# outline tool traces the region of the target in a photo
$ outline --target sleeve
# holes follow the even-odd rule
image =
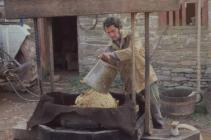
[[[115,55],[117,56],[120,61],[124,61],[128,60],[132,58],[132,47],[130,43],[129,46],[130,47],[120,50],[114,51]],[[144,49],[140,40],[138,39],[136,39],[134,43],[135,47],[134,46],[135,51],[135,55],[142,55],[140,56],[144,57]]]
[[[110,46],[106,47],[107,48],[103,51],[106,52],[113,52],[114,51],[111,46]]]
[[[128,47],[128,48],[120,50],[114,51],[114,55],[116,55],[116,57],[120,60],[118,61],[123,61],[131,59],[132,55],[132,51],[131,47]]]
[[[113,50],[111,46],[108,46],[105,50],[104,52],[112,52],[112,53],[111,57],[113,61],[120,61],[116,54],[115,53],[114,48]]]

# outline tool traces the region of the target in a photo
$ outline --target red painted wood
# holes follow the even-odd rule
[[[197,27],[198,23],[198,2],[196,2],[195,5],[195,24]]]
[[[160,27],[164,27],[167,26],[167,12],[160,12],[159,15],[159,25]]]
[[[204,26],[208,26],[208,0],[201,1],[203,2],[202,6],[203,4],[202,11],[202,25]]]
[[[169,25],[172,26],[173,26],[173,11],[169,11]]]
[[[176,12],[175,10],[175,25],[178,26],[180,25],[180,13],[178,9]]]
[[[185,26],[186,26],[186,4],[184,2],[182,5],[182,25]]]

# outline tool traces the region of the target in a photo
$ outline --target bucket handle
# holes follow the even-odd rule
[[[203,98],[202,92],[197,91],[193,91],[189,96],[189,97],[195,95],[196,95],[197,98],[198,96],[197,97],[198,94],[200,98],[199,99],[198,101],[196,98],[196,104],[198,104],[202,102]]]

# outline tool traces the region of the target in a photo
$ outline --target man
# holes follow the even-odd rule
[[[121,31],[122,27],[122,25],[120,19],[113,17],[109,17],[104,21],[103,26],[104,30],[107,34],[112,40],[112,45],[108,47],[106,51],[99,56],[101,59],[109,63],[117,66],[119,70],[121,78],[124,84],[124,89],[126,93],[132,93],[132,82],[131,78],[132,72],[132,59],[131,61],[132,56],[131,35],[123,32]],[[136,92],[138,96],[136,97],[141,97],[145,87],[145,54],[144,49],[140,41],[135,39],[134,43],[135,55],[135,80],[135,92]],[[150,99],[151,109],[152,119],[154,128],[163,128],[163,118],[160,111],[159,98],[159,94],[158,87],[156,81],[157,81],[157,77],[151,65],[150,67],[150,78],[149,76],[150,83],[151,101]]]

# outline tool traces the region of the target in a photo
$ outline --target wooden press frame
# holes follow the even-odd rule
[[[118,13],[131,13],[131,20],[132,40],[132,44],[134,44],[135,28],[135,17],[136,13],[144,12],[145,18],[145,86],[146,95],[145,112],[145,134],[151,134],[150,127],[150,99],[149,70],[150,66],[149,51],[150,51],[149,44],[149,16],[150,12],[168,11],[175,10],[179,9],[179,4],[180,0],[5,0],[5,12],[6,18],[34,18],[35,28],[35,35],[37,52],[39,55],[39,48],[40,48],[39,44],[38,27],[37,29],[38,23],[38,18],[45,18],[63,16],[68,16],[91,15],[105,14]],[[53,55],[52,32],[52,27],[51,22],[52,21],[48,20],[49,24],[48,23],[48,28],[50,57],[50,65],[51,71],[50,69],[51,90],[54,91],[53,74],[54,76]],[[42,82],[41,75],[42,73],[40,65],[40,58],[36,58],[38,59],[38,76],[40,88],[42,93]],[[136,106],[136,95],[134,89],[134,79],[133,81],[133,89],[132,100]],[[132,79],[136,78],[135,77],[135,73],[134,71],[135,63],[133,63],[133,74]],[[134,54],[133,50],[132,60],[135,61]]]

